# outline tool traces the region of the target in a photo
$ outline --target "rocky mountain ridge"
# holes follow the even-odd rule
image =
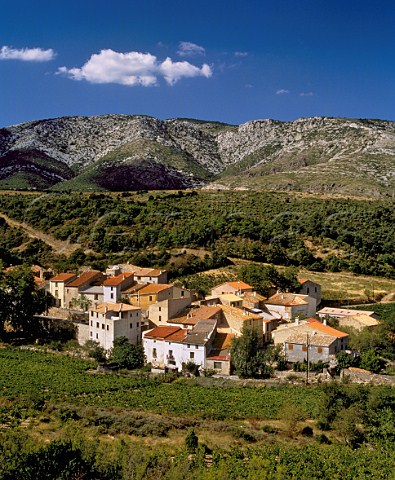
[[[133,189],[184,188],[207,185],[217,188],[268,188],[362,194],[365,190],[374,195],[392,195],[395,179],[395,122],[380,120],[315,117],[286,122],[271,120],[256,120],[237,126],[214,122],[186,119],[163,120],[141,115],[117,115],[113,114],[93,117],[67,117],[31,122],[0,129],[0,184],[2,188],[27,187],[83,190],[88,189],[123,190]]]

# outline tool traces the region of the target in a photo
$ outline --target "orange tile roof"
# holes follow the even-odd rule
[[[158,293],[164,290],[170,289],[172,286],[173,285],[165,284],[148,284],[138,291],[140,292],[138,293],[145,294],[154,293]]]
[[[75,278],[76,276],[75,274],[69,273],[61,273],[51,278],[50,281],[61,282],[66,282],[71,280]]]
[[[131,272],[126,272],[113,277],[109,278],[104,281],[103,284],[105,286],[117,286],[121,284],[126,279],[134,276],[135,275]]]
[[[97,275],[101,273],[100,271],[92,270],[91,271],[87,271],[83,273],[76,279],[69,284],[68,283],[68,287],[78,287],[85,284],[86,283],[93,280]]]
[[[234,288],[239,290],[239,289],[243,290],[244,289],[250,289],[254,288],[250,285],[242,281],[232,281],[227,283]]]
[[[199,321],[213,318],[221,312],[221,308],[214,306],[205,306],[205,305],[198,308],[191,308],[183,310],[182,312],[169,320],[169,323],[192,324],[193,325]]]
[[[216,286],[212,288],[212,290],[216,290],[221,287],[227,285],[235,289],[236,290],[240,290],[253,289],[253,287],[242,281],[229,281],[231,282],[226,282],[222,284]]]
[[[183,331],[180,327],[174,326],[159,326],[144,334],[144,338],[150,338],[161,339],[163,340],[176,333],[176,332]]]
[[[309,279],[307,278],[302,278],[298,279],[298,282],[301,284],[303,284],[309,281]]]
[[[322,333],[339,338],[348,337],[348,334],[335,329],[327,325],[322,324],[321,322],[316,319],[312,318],[311,318],[307,320],[307,326]]]

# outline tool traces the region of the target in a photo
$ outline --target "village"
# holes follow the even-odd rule
[[[339,328],[351,327],[357,330],[374,329],[379,325],[379,319],[373,311],[338,308],[321,308],[321,286],[307,278],[298,278],[299,288],[296,293],[273,291],[267,298],[256,292],[252,286],[242,281],[229,281],[213,287],[209,295],[201,298],[193,291],[167,282],[167,271],[140,267],[128,264],[110,266],[104,273],[97,270],[85,270],[79,275],[71,273],[60,273],[50,278],[45,287],[56,303],[44,314],[54,321],[73,322],[78,342],[82,345],[89,341],[94,342],[109,353],[116,338],[125,337],[132,345],[143,345],[145,361],[154,372],[181,371],[186,364],[193,364],[201,372],[209,371],[217,375],[230,376],[234,371],[231,355],[232,341],[252,329],[257,332],[260,346],[263,350],[272,345],[278,347],[289,367],[297,363],[321,363],[332,367],[336,366],[336,355],[342,352],[355,355],[349,348],[347,333],[329,325],[334,318]]]

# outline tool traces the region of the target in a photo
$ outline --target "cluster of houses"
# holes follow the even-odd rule
[[[116,337],[124,336],[133,344],[143,344],[147,363],[158,369],[182,369],[183,364],[193,362],[202,369],[211,369],[225,376],[231,372],[230,350],[233,338],[241,335],[244,327],[257,329],[263,347],[268,344],[282,345],[286,361],[293,362],[307,360],[328,362],[335,354],[348,349],[348,335],[327,325],[327,319],[331,317],[337,318],[340,325],[362,328],[374,328],[378,322],[373,312],[328,308],[318,309],[321,302],[321,286],[308,279],[300,279],[299,293],[285,293],[277,292],[267,298],[254,291],[253,287],[242,281],[229,281],[213,288],[210,295],[199,299],[190,290],[167,283],[167,271],[122,264],[111,267],[104,273],[93,270],[86,271],[79,275],[62,272],[49,280],[49,290],[55,299],[58,310],[79,309],[88,311],[88,324],[79,325],[78,340],[82,343],[89,339],[97,342],[108,351]]]

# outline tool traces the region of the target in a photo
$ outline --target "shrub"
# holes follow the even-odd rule
[[[191,453],[195,453],[198,446],[198,437],[195,432],[194,428],[190,428],[187,433],[186,437],[185,438],[185,444],[188,452]]]

